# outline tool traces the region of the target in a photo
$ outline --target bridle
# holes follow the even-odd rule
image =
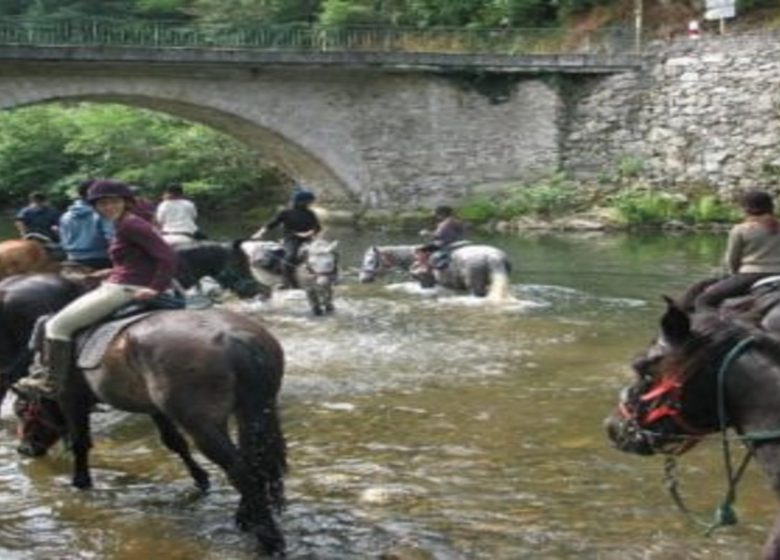
[[[21,441],[25,441],[29,435],[37,430],[44,429],[61,435],[65,432],[64,427],[56,424],[52,421],[48,419],[40,399],[27,399],[19,415],[22,421],[18,426],[17,431],[17,436]]]
[[[654,430],[652,426],[665,419],[670,419],[682,432],[673,436],[675,441],[659,447],[657,451],[672,455],[681,455],[688,451],[713,430],[699,428],[690,423],[682,413],[682,397],[684,384],[678,372],[659,377],[649,388],[645,393],[638,397],[638,406],[632,407],[622,397],[618,405],[618,412],[623,419],[633,424],[634,430],[648,436],[651,441],[662,434]]]

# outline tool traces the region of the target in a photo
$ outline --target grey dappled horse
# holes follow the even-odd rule
[[[419,281],[423,287],[431,287],[437,284],[456,291],[467,292],[476,297],[487,297],[498,300],[507,298],[509,294],[509,277],[511,266],[507,256],[502,250],[486,245],[467,244],[450,250],[449,264],[444,268],[427,269],[415,263],[411,270],[413,277]]]
[[[317,316],[334,311],[333,296],[333,286],[338,276],[338,264],[337,241],[332,242],[317,239],[303,245],[299,251],[296,275],[299,284],[306,294],[313,313]],[[258,281],[270,288],[282,282],[281,266],[286,258],[282,245],[275,241],[245,241],[242,247],[249,257],[253,274]]]

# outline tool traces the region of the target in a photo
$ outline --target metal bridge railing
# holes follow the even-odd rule
[[[363,27],[330,27],[314,25],[271,25],[247,23],[208,24],[171,21],[98,19],[35,19],[0,18],[0,46],[98,46],[121,47],[235,49],[280,51],[345,52],[476,53],[515,55],[528,54],[593,53],[627,53],[633,51],[633,35],[626,28],[609,28],[594,32],[574,35],[555,28],[539,29],[494,29]]]

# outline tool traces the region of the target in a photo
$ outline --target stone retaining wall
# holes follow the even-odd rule
[[[705,183],[724,189],[779,185],[780,178],[780,33],[757,34],[708,38],[650,45],[644,70],[581,83],[567,92],[568,110],[562,124],[562,166],[576,176],[585,177],[615,170],[630,158],[643,167],[642,174],[651,181],[666,185]]]

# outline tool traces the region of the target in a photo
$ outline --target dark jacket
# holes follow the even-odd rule
[[[280,225],[283,225],[283,234],[285,237],[292,236],[296,233],[301,233],[313,230],[317,233],[321,230],[321,226],[315,213],[311,209],[300,207],[295,207],[280,211],[264,228],[270,231]]]

